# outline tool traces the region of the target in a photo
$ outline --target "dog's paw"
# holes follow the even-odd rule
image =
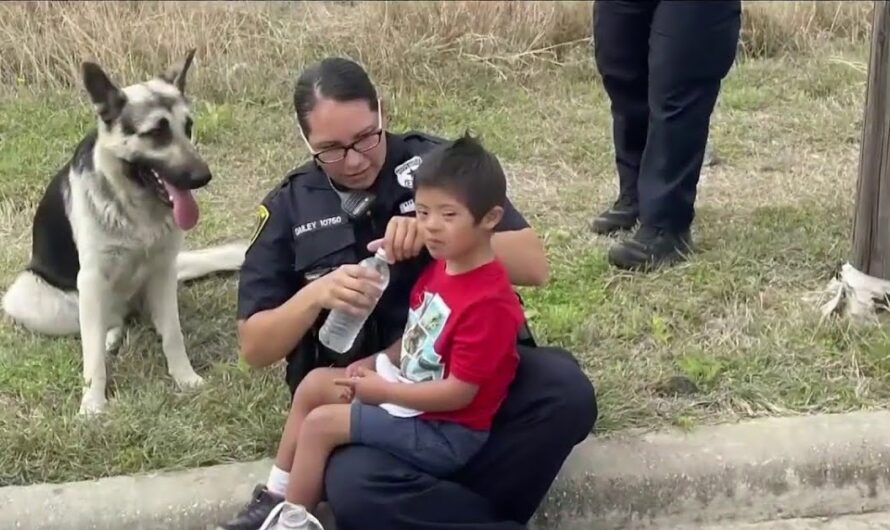
[[[171,374],[180,390],[184,391],[198,388],[204,385],[205,381],[202,377],[192,370],[188,370],[177,374]]]
[[[105,342],[106,353],[111,354],[115,353],[120,346],[122,341],[123,334],[122,327],[118,326],[111,329],[107,332]]]
[[[103,413],[107,406],[107,400],[103,394],[98,392],[87,389],[83,395],[79,411],[79,415],[89,416]]]

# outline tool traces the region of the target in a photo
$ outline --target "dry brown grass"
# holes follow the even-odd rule
[[[405,83],[424,82],[445,90],[483,70],[499,79],[522,80],[573,56],[587,60],[591,11],[589,2],[456,2],[201,2],[0,2],[0,83],[26,84],[55,89],[79,85],[79,63],[88,59],[100,61],[119,79],[132,80],[160,71],[191,47],[197,47],[200,65],[193,80],[197,89],[212,97],[278,98],[287,93],[295,70],[324,54],[346,54],[368,65],[379,81],[394,91]],[[784,53],[812,52],[829,38],[859,42],[869,35],[871,2],[757,2],[746,2],[741,50],[748,56],[772,56]]]
[[[855,45],[870,37],[872,1],[750,1],[744,3],[744,13],[742,33],[742,48],[747,57],[771,57],[785,53],[812,53],[822,49],[827,42],[843,40]]]
[[[179,2],[81,2],[66,4],[38,2],[0,4],[0,73],[5,84],[12,81],[56,88],[79,84],[79,63],[86,59],[97,60],[120,78],[135,79],[161,70],[191,47],[197,47],[201,68],[194,81],[203,92],[224,95],[262,95],[287,93],[281,85],[291,83],[291,75],[303,64],[325,54],[346,54],[366,64],[379,79],[400,82],[420,79],[446,84],[450,76],[440,64],[456,58],[472,65],[530,75],[534,66],[559,59],[561,48],[586,38],[589,15],[585,2],[531,3],[492,2],[400,3],[271,2],[260,5],[237,2],[191,4]]]

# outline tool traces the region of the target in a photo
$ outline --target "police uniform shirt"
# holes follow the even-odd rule
[[[261,201],[258,224],[240,272],[237,313],[239,319],[246,319],[258,312],[280,306],[308,283],[345,264],[354,264],[372,254],[366,249],[369,242],[383,237],[389,220],[395,216],[414,216],[414,193],[409,169],[422,161],[422,154],[447,141],[426,134],[411,132],[404,134],[386,133],[387,152],[383,167],[371,191],[377,195],[365,219],[352,220],[342,209],[340,199],[324,172],[311,161],[294,170]],[[421,271],[431,258],[424,248],[419,257],[391,264],[389,285],[369,318],[369,326],[376,327],[373,339],[364,339],[359,356],[366,356],[387,347],[401,335],[407,316],[410,289]],[[496,230],[502,231],[523,229],[530,225],[508,200],[503,218]],[[317,330],[328,312],[323,310],[314,326],[288,358],[289,362],[295,354],[309,354],[320,347],[317,342]],[[317,364],[318,359],[303,359],[305,370]],[[312,348],[306,348],[307,339],[311,339]]]

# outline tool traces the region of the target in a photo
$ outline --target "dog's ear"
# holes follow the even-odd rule
[[[197,49],[191,48],[187,53],[183,61],[176,65],[170,67],[161,77],[165,81],[177,87],[180,92],[184,94],[187,75]]]
[[[84,85],[99,116],[108,125],[119,116],[127,100],[123,93],[108,77],[99,65],[92,62],[83,62],[82,67],[82,74]]]

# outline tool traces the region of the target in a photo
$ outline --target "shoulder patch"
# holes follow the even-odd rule
[[[413,189],[413,182],[414,172],[420,167],[422,160],[420,156],[415,156],[395,168],[395,172],[398,183],[404,188]]]
[[[248,248],[253,245],[265,226],[270,216],[270,213],[268,209],[264,204],[259,204],[257,211],[257,222],[253,233],[248,244]]]

